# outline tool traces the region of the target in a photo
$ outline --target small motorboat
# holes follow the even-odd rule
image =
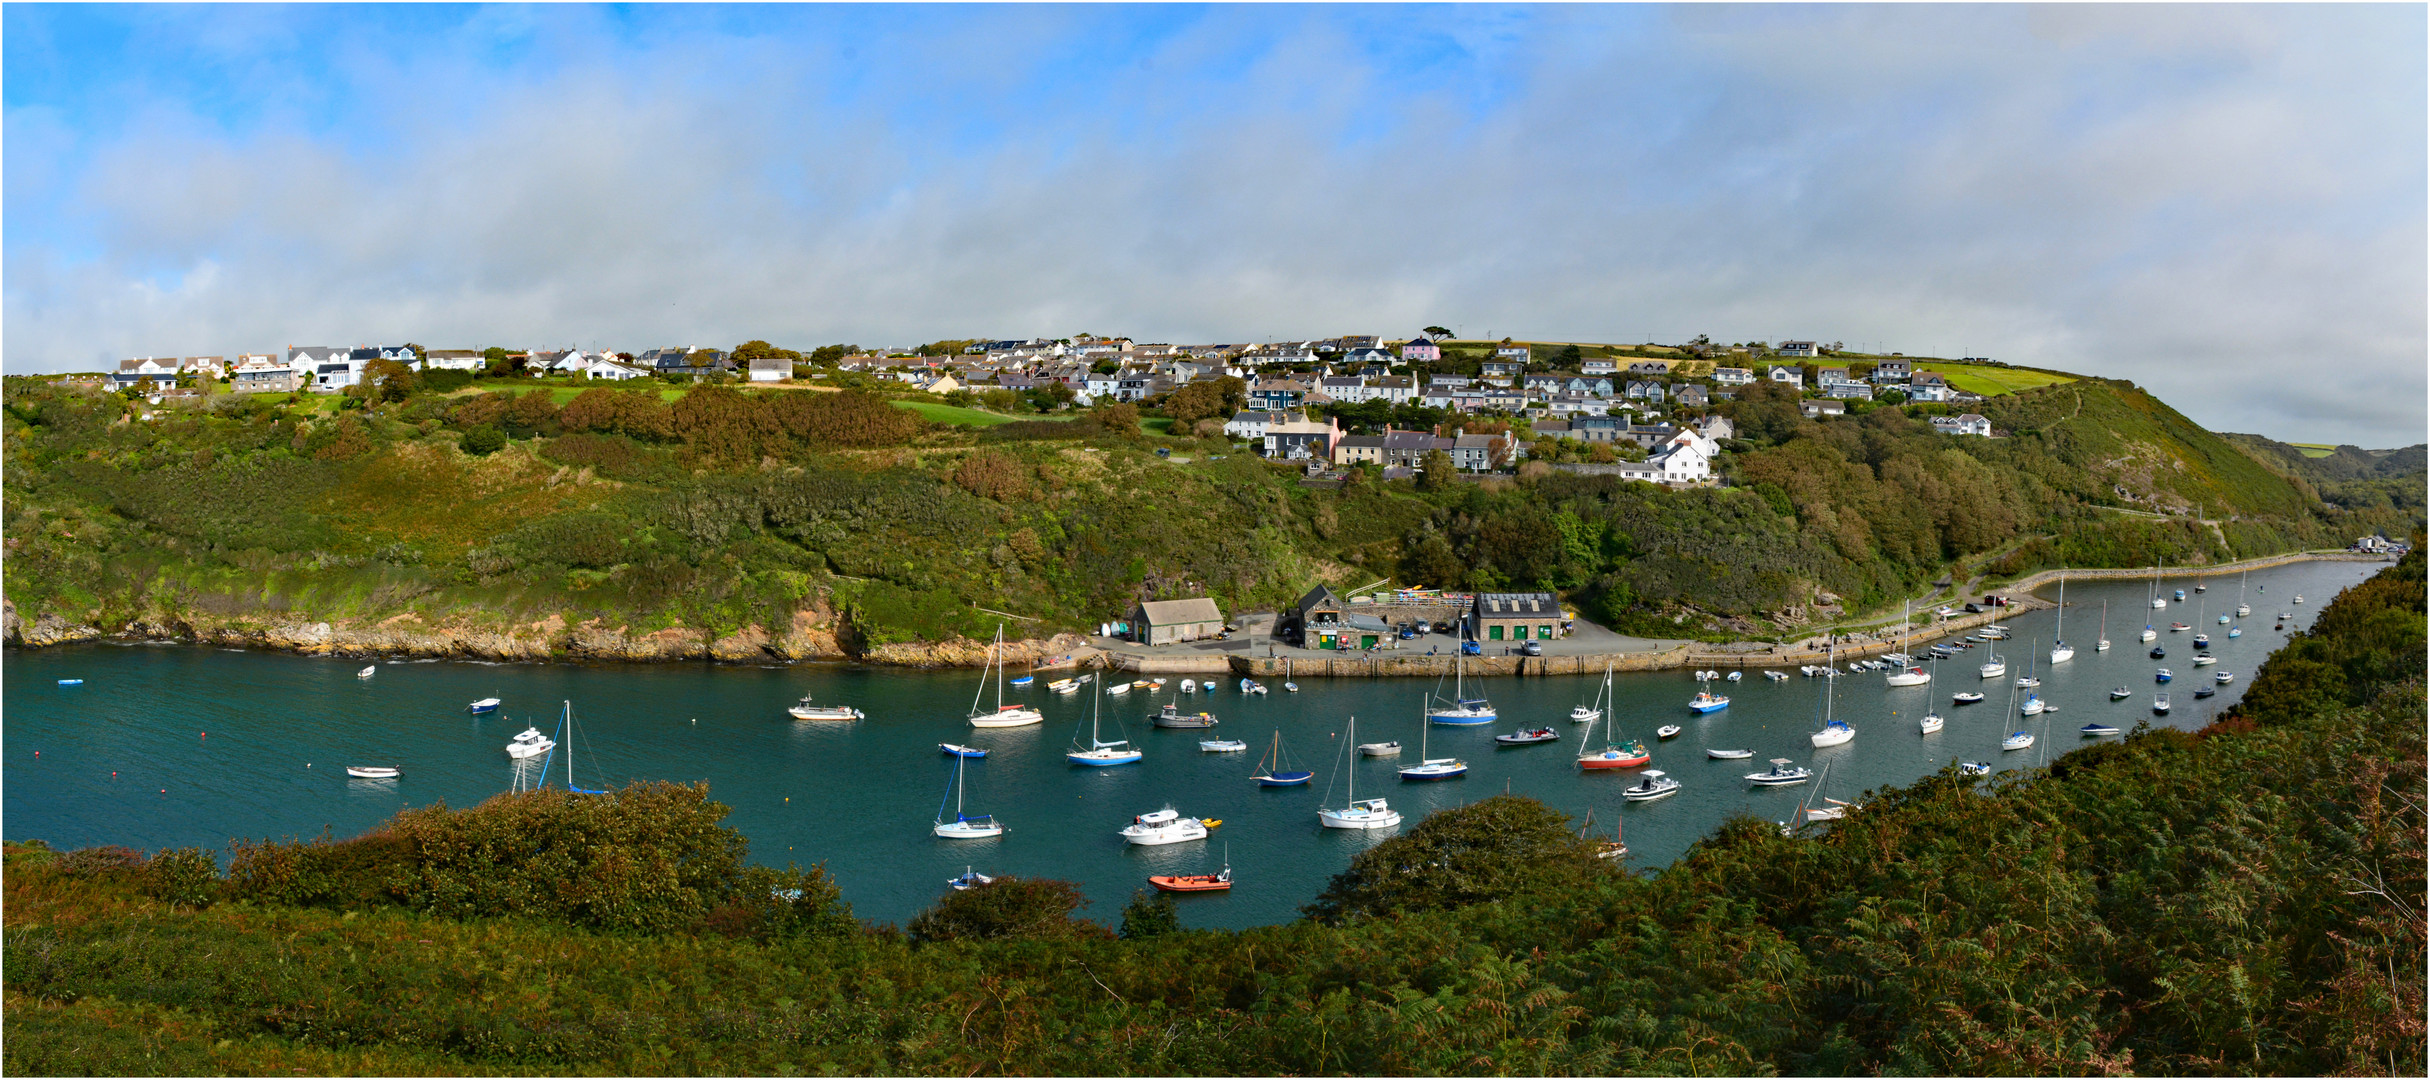
[[[1300,692],[1296,682],[1286,681],[1283,685],[1286,692],[1293,693]]]
[[[364,766],[345,766],[345,772],[350,777],[368,779],[394,779],[400,776],[400,769],[396,767]]]
[[[1928,713],[1919,721],[1920,733],[1924,735],[1931,735],[1944,729],[1945,719],[1936,713]]]
[[[490,697],[471,702],[468,706],[468,712],[476,714],[495,711],[502,705],[501,699],[494,697]]]
[[[1667,740],[1675,737],[1681,733],[1683,729],[1677,725],[1663,725],[1656,730],[1657,737],[1661,740]]]
[[[2224,685],[2232,682],[2234,678],[2233,673],[2228,671],[2223,670],[2215,674],[2215,682]]]
[[[1051,692],[1060,694],[1076,692],[1080,687],[1080,682],[1074,678],[1061,678],[1048,683],[1046,689]]]
[[[2173,673],[2168,668],[2160,668],[2155,670],[2155,678],[2156,682],[2165,684],[2171,681],[2173,677]]]
[[[1741,681],[1743,675],[1743,671],[1732,671],[1725,676],[1725,680],[1733,683]]]
[[[1751,758],[1754,752],[1746,749],[1728,749],[1708,748],[1707,753],[1709,758],[1720,760],[1734,760]]]
[[[2088,738],[2110,736],[2120,734],[2120,728],[2114,726],[2097,722],[2084,725],[2079,729],[2082,736]]]
[[[1195,681],[1190,679],[1181,680],[1180,689],[1182,693],[1195,693],[1198,687]]]
[[[2194,592],[2201,593],[2207,592],[2207,583],[2198,583]]]
[[[2195,699],[2205,699],[2215,695],[2217,691],[2216,685],[2203,685],[2197,687],[2194,693]]]
[[[1228,891],[1232,886],[1231,873],[1227,864],[1223,869],[1214,874],[1186,875],[1156,875],[1148,877],[1148,882],[1160,891],[1171,892],[1199,892]]]
[[[2165,714],[2169,712],[2171,707],[2169,695],[2164,692],[2156,696],[2151,710],[2156,714]]]
[[[2037,688],[2042,683],[2038,678],[2031,676],[2022,676],[2017,679],[2016,686],[2021,689],[2030,689]]]
[[[516,758],[526,758],[543,754],[555,747],[555,742],[535,727],[528,727],[525,731],[515,736],[505,748],[507,755]]]
[[[2028,749],[2034,744],[2035,738],[2031,732],[2020,730],[2010,734],[2002,740],[2002,751],[2010,751]]]
[[[2292,599],[2292,603],[2296,604],[2300,604],[2304,602],[2304,598],[2301,594],[2297,594]]]
[[[2290,612],[2282,612],[2277,617],[2277,622],[2282,623],[2293,620],[2296,616]]]
[[[980,758],[988,755],[989,750],[950,743],[939,743],[940,752],[953,756],[968,758]]]
[[[1681,788],[1680,783],[1660,770],[1649,770],[1642,774],[1640,783],[1625,789],[1622,794],[1629,801],[1650,801],[1676,794]]]
[[[1218,739],[1216,740],[1201,740],[1199,746],[1203,752],[1218,753],[1246,751],[1247,745],[1245,741],[1228,739]]]
[[[1240,692],[1244,694],[1256,694],[1261,695],[1269,692],[1264,685],[1243,677],[1239,684]]]
[[[1215,727],[1220,721],[1209,712],[1183,713],[1175,703],[1167,703],[1150,719],[1153,726],[1164,728],[1187,729],[1201,729]]]
[[[2230,630],[2228,634],[2228,638],[2233,639],[2241,637],[2242,631],[2240,627],[2235,627]]]
[[[1365,756],[1376,757],[1397,756],[1402,750],[1401,744],[1396,741],[1361,744],[1356,748]]]
[[[1009,685],[1016,687],[1025,688],[1035,683],[1034,675],[1026,674],[1022,676],[1016,677],[1009,680]]]
[[[2191,629],[2190,625],[2182,622],[2172,622],[2169,626],[2170,632],[2183,632]]]
[[[2197,634],[2192,640],[2194,647],[2199,648],[2208,648],[2211,643],[2209,636],[2206,632],[2205,634]]]
[[[1133,822],[1118,833],[1130,844],[1142,846],[1158,846],[1174,843],[1205,839],[1209,833],[1206,824],[1197,818],[1182,817],[1169,805],[1162,809],[1134,817]]]
[[[2183,602],[2186,598],[2186,593],[2184,589],[2180,588],[2173,591],[2173,599],[2178,602]]]
[[[1774,681],[1785,681],[1788,677],[1785,673],[1774,670],[1767,670],[1763,673],[1767,679]]]
[[[1711,713],[1728,707],[1731,700],[1725,696],[1713,695],[1708,692],[1699,692],[1688,702],[1688,707],[1694,712],[1701,714]]]
[[[2205,653],[2198,654],[2192,658],[2193,665],[2197,667],[2214,665],[2219,661],[2216,656]]]
[[[359,670],[356,674],[357,678],[362,679],[368,679],[372,677],[376,674],[376,665],[369,665]]]
[[[1953,695],[1954,703],[1961,706],[1979,703],[1984,700],[1984,695],[1979,692],[1958,692]]]
[[[82,678],[58,679],[56,685],[65,686],[75,686],[82,685],[84,681]]]
[[[994,877],[975,873],[970,867],[966,866],[965,874],[948,880],[947,884],[956,891],[966,891],[975,887],[993,883]]]
[[[1988,762],[1960,762],[1959,767],[1962,774],[1972,776],[1988,775],[1992,770],[1992,765]]]
[[[2273,624],[2273,631],[2283,631],[2285,627],[2283,622]]]
[[[847,706],[821,706],[812,704],[811,696],[806,694],[795,706],[788,708],[787,713],[796,720],[809,721],[848,721],[864,719],[864,715],[860,710]]]
[[[1133,683],[1118,681],[1109,681],[1103,692],[1109,696],[1119,696],[1128,694],[1133,688]]]
[[[1142,679],[1134,681],[1129,684],[1132,690],[1150,690],[1162,684]]]
[[[1549,727],[1540,727],[1515,733],[1495,736],[1494,741],[1498,744],[1506,746],[1526,745],[1554,741],[1560,737],[1558,732]]]
[[[1784,786],[1804,783],[1812,778],[1812,771],[1805,767],[1793,765],[1789,758],[1771,759],[1772,769],[1761,773],[1749,774],[1744,778],[1758,786]]]
[[[2110,691],[2110,699],[2114,701],[2118,700],[2122,700],[2132,696],[2132,692],[2130,688],[2125,686],[2120,686]]]
[[[2155,646],[2148,654],[2150,659],[2164,659],[2166,655],[2165,648]]]

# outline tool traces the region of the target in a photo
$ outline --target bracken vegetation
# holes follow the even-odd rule
[[[1886,792],[1822,834],[1787,837],[1769,823],[1738,819],[1659,872],[1630,873],[1593,858],[1550,810],[1510,797],[1440,813],[1362,856],[1293,924],[1232,932],[1175,930],[1145,898],[1132,903],[1119,938],[1077,917],[1077,894],[1062,882],[1007,880],[945,898],[901,930],[855,926],[816,873],[752,877],[698,789],[636,788],[607,797],[505,796],[468,811],[419,810],[358,841],[247,845],[224,880],[206,853],[8,846],[1,974],[8,1073],[1227,1074],[2422,1074],[2424,1069],[2425,581],[2420,553],[2341,595],[2262,667],[2240,707],[2203,731],[2146,730],[1990,781],[1946,771]],[[564,880],[577,868],[600,879],[593,895]]]
[[[5,381],[6,593],[24,619],[115,629],[396,618],[495,629],[558,617],[644,632],[682,625],[720,637],[753,625],[776,631],[814,610],[852,647],[989,634],[1002,611],[1027,618],[1030,632],[1081,629],[1121,615],[1135,599],[1212,594],[1227,612],[1282,607],[1314,583],[1559,589],[1594,620],[1661,636],[1765,636],[1797,632],[1819,614],[1886,608],[1947,574],[2019,574],[2050,565],[2187,565],[2410,533],[2422,516],[2420,454],[2373,460],[2367,476],[2333,460],[2240,451],[2127,384],[2085,378],[2003,396],[1982,405],[2005,438],[1937,436],[1919,407],[1857,404],[1856,415],[1816,422],[1767,383],[1717,406],[1738,424],[1721,465],[1728,486],[1680,492],[1529,464],[1517,478],[1385,482],[1365,468],[1334,488],[1210,438],[1149,432],[1132,405],[975,428],[937,424],[870,392],[613,386],[513,388],[523,380],[474,379],[451,393],[406,386],[380,400],[240,396],[141,417],[141,403],[17,377]],[[1148,427],[1230,406],[1229,386],[1164,402]]]

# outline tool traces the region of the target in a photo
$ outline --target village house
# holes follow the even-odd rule
[[[1907,392],[1910,400],[1918,402],[1951,402],[1954,391],[1944,376],[1936,372],[1922,371],[1913,373]]]
[[[139,385],[154,387],[174,385],[181,372],[182,362],[176,357],[146,357],[122,360],[111,375],[112,389],[120,390]]]
[[[1828,397],[1841,400],[1874,400],[1874,390],[1872,386],[1858,382],[1843,382],[1832,384],[1823,388]]]
[[[1811,358],[1819,356],[1819,347],[1817,342],[1811,341],[1787,340],[1779,343],[1778,347],[1774,350],[1775,354],[1784,357]]]
[[[1301,418],[1268,423],[1263,436],[1263,456],[1285,460],[1308,460],[1331,461],[1332,447],[1342,436],[1337,420],[1328,416],[1322,423]]]
[[[1877,383],[1888,382],[1907,382],[1912,374],[1911,362],[1903,359],[1879,361],[1871,374],[1871,380]]]
[[[1717,384],[1725,386],[1735,386],[1751,384],[1756,381],[1756,375],[1751,369],[1734,367],[1716,367],[1711,379]]]
[[[1610,376],[1618,373],[1619,365],[1615,360],[1607,358],[1583,359],[1580,364],[1581,373],[1592,376]]]
[[[1844,402],[1838,400],[1818,399],[1801,402],[1801,413],[1809,419],[1818,419],[1845,415],[1846,410]]]
[[[268,354],[241,354],[229,378],[231,391],[239,393],[278,392],[292,392],[298,388],[297,372]]]
[[[1432,432],[1388,430],[1384,433],[1382,450],[1383,462],[1389,467],[1418,468],[1427,452],[1438,449],[1449,450],[1453,440],[1436,436]]]
[[[1679,383],[1671,386],[1671,396],[1674,401],[1683,406],[1706,407],[1709,403],[1708,395],[1703,387],[1690,383]]]
[[[1402,344],[1399,348],[1401,359],[1406,362],[1433,362],[1441,360],[1441,350],[1430,338],[1421,335]]]
[[[1466,472],[1481,472],[1492,471],[1508,464],[1515,464],[1521,453],[1520,446],[1515,435],[1508,433],[1473,435],[1462,434],[1455,437],[1449,452],[1456,467]]]
[[[1480,364],[1480,372],[1482,379],[1503,382],[1522,373],[1525,366],[1524,361],[1487,361]]]
[[[1656,359],[1631,360],[1627,367],[1627,374],[1634,377],[1653,376],[1657,377],[1669,375],[1673,365],[1673,361]]]
[[[1416,379],[1409,376],[1377,376],[1367,378],[1367,399],[1382,401],[1395,405],[1407,404],[1415,400],[1417,395]]]
[[[1495,355],[1497,360],[1510,361],[1523,365],[1532,360],[1530,346],[1522,343],[1506,343],[1496,347]]]
[[[424,370],[436,369],[474,371],[480,371],[486,364],[484,354],[479,351],[466,349],[432,350],[424,351],[419,367]]]
[[[1383,464],[1384,437],[1379,435],[1350,435],[1342,438],[1334,447],[1332,461],[1334,465]]]
[[[1954,417],[1938,416],[1931,418],[1931,423],[1936,433],[1954,435],[1970,435],[1988,437],[1993,433],[1990,422],[1986,417],[1973,413],[1966,413]]]
[[[1804,385],[1804,377],[1801,369],[1782,365],[1772,365],[1767,372],[1770,381],[1789,385],[1803,389]]]

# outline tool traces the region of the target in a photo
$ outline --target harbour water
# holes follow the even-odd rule
[[[1502,715],[1492,726],[1431,728],[1429,753],[1468,761],[1465,777],[1427,784],[1398,781],[1396,767],[1418,760],[1419,710],[1433,680],[1304,679],[1299,693],[1240,694],[1233,679],[1181,703],[1221,718],[1214,731],[1156,730],[1145,719],[1163,699],[1141,692],[1105,699],[1105,739],[1129,737],[1147,751],[1142,763],[1106,768],[1068,766],[1061,754],[1086,733],[1091,697],[1029,688],[1006,696],[1041,706],[1046,724],[976,731],[965,722],[980,675],[845,666],[509,665],[444,661],[381,662],[369,680],[355,675],[366,661],[171,645],[92,644],[9,653],[0,680],[6,723],[0,765],[7,837],[64,845],[225,846],[229,838],[360,834],[407,805],[472,805],[517,783],[503,745],[528,725],[554,731],[562,701],[573,702],[575,782],[589,788],[640,780],[707,781],[763,863],[825,862],[862,918],[901,922],[931,902],[962,869],[1076,880],[1094,901],[1087,915],[1110,922],[1149,874],[1212,871],[1228,857],[1239,883],[1231,893],[1179,897],[1185,925],[1233,927],[1290,920],[1356,852],[1391,835],[1319,829],[1317,807],[1342,805],[1349,768],[1361,797],[1386,796],[1410,829],[1427,813],[1506,791],[1536,797],[1607,835],[1622,820],[1633,866],[1662,866],[1734,814],[1786,821],[1809,795],[1854,800],[1962,760],[2026,769],[2087,742],[2076,730],[2090,721],[2197,728],[2239,698],[2255,666],[2285,639],[2273,616],[2293,611],[2288,632],[2306,625],[2336,591],[2381,569],[2372,563],[2302,563],[2252,575],[2240,639],[2215,621],[2238,604],[2235,579],[2216,579],[2184,603],[2152,612],[2145,582],[2070,585],[2065,628],[2076,658],[2048,667],[2054,611],[2018,614],[2012,639],[1941,662],[1934,687],[1888,688],[1878,672],[1836,679],[1833,712],[1860,732],[1848,745],[1813,749],[1827,679],[1717,681],[1732,706],[1701,717],[1685,708],[1698,683],[1685,671],[1616,676],[1618,734],[1643,740],[1683,792],[1658,802],[1624,805],[1618,792],[1643,770],[1583,774],[1572,762],[1588,732],[1565,717],[1595,693],[1599,677],[1471,680]],[[967,764],[968,811],[998,815],[1010,832],[995,840],[949,841],[930,836],[954,763],[936,745],[949,740],[992,750]],[[1207,841],[1136,849],[1115,835],[1133,816],[1166,806],[1224,822]],[[1754,790],[1741,778],[1775,756],[1831,770],[1828,785]],[[1318,774],[1305,788],[1263,789],[1248,777],[1277,732],[1293,763]],[[865,710],[861,722],[794,722],[783,710],[804,694]],[[2055,714],[2020,718],[2010,692],[2031,659]],[[1543,724],[1559,729],[1561,742],[1498,749],[1491,736]],[[1355,714],[1358,741],[1400,740],[1400,759],[1360,759],[1342,736]],[[348,780],[347,764],[401,766],[399,780]],[[2042,737],[2032,750],[2002,753],[2001,737],[2028,726]],[[2193,667],[2193,633],[2210,632],[2218,666]],[[1988,650],[2007,657],[2009,676],[1985,681],[1975,671]],[[2136,635],[2155,621],[2168,658],[2154,661]],[[1210,736],[1247,741],[1246,753],[1201,753]],[[1948,719],[1942,733],[1920,736],[1915,722],[1930,708]],[[1708,760],[1707,746],[1752,749],[1748,761]],[[2236,677],[2209,700],[2192,696],[2224,669]],[[2151,715],[2154,692],[2169,691],[2176,707],[2165,719]],[[467,702],[500,696],[501,712],[473,717]],[[2111,651],[2095,651],[2104,599]],[[1952,706],[1957,690],[1984,692],[1982,705]],[[563,787],[568,762],[561,747],[550,782]],[[1676,723],[1684,734],[1657,743],[1656,726]],[[2153,669],[2166,666],[2176,681],[2156,686]]]

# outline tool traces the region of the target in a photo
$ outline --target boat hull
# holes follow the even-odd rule
[[[1428,718],[1430,723],[1447,726],[1474,726],[1494,723],[1498,717],[1496,713],[1489,710],[1453,710],[1430,712]]]
[[[1263,775],[1255,778],[1262,787],[1284,787],[1305,785],[1313,779],[1313,772],[1290,771]]]
[[[787,709],[789,715],[799,721],[850,721],[863,719],[864,715],[860,710],[848,707],[796,707]]]
[[[1233,885],[1229,879],[1218,875],[1167,876],[1159,875],[1148,877],[1149,884],[1160,891],[1185,893],[1197,892],[1229,891]]]
[[[982,714],[969,718],[970,726],[981,728],[1007,728],[1033,725],[1042,723],[1044,715],[1034,710],[1023,708],[1014,708],[990,714]]]
[[[401,775],[401,771],[394,767],[367,767],[347,766],[345,771],[349,777],[367,779],[395,779]]]
[[[1202,729],[1217,726],[1218,720],[1210,714],[1200,713],[1191,715],[1169,716],[1159,715],[1151,718],[1152,725],[1159,728],[1178,729]]]
[[[1599,770],[1632,768],[1650,763],[1651,759],[1650,753],[1629,754],[1618,751],[1609,751],[1602,754],[1582,756],[1576,760],[1580,769]]]
[[[983,824],[967,822],[937,824],[932,830],[937,837],[948,839],[982,839],[998,837],[1004,834],[1006,830],[1003,826],[995,824]]]
[[[1322,810],[1319,814],[1321,826],[1328,828],[1351,830],[1369,830],[1395,827],[1401,823],[1401,815],[1396,811],[1385,810],[1381,812]]]
[[[1105,767],[1136,763],[1143,759],[1143,753],[1136,751],[1117,753],[1092,752],[1067,753],[1066,758],[1070,764],[1093,767]]]
[[[1688,707],[1693,713],[1704,714],[1715,712],[1729,707],[1729,699],[1723,698],[1714,702],[1704,703],[1691,703]]]

